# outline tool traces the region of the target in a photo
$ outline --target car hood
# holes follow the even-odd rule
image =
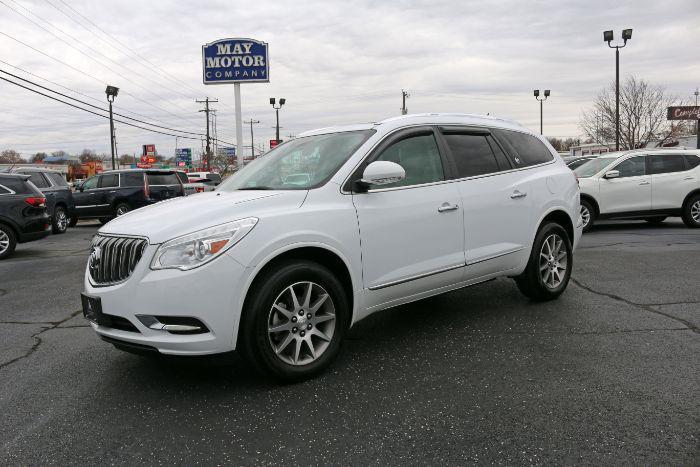
[[[135,210],[110,221],[100,229],[98,233],[148,237],[150,244],[158,244],[177,237],[209,227],[247,217],[263,217],[267,213],[283,211],[300,207],[308,192],[304,190],[276,191],[265,191],[244,190],[228,192],[219,191],[207,192],[168,200]]]

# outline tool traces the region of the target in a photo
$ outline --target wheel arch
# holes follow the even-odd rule
[[[568,213],[563,208],[554,208],[545,215],[538,224],[537,231],[538,233],[544,224],[550,221],[553,221],[561,225],[565,230],[572,245],[574,244],[575,237],[574,224]]]
[[[348,325],[354,322],[356,300],[354,294],[354,284],[349,263],[340,252],[327,245],[318,243],[301,243],[291,245],[277,250],[270,254],[256,266],[247,280],[240,306],[241,314],[238,321],[242,320],[251,291],[261,277],[276,265],[289,260],[298,259],[310,260],[318,263],[328,268],[341,282],[347,298],[351,314]],[[241,336],[237,336],[237,343]],[[240,333],[240,324],[237,332]]]
[[[15,225],[10,221],[0,218],[0,224],[7,227],[12,230],[13,234],[19,243],[19,230],[16,225]]]
[[[690,198],[694,197],[692,196],[700,195],[700,188],[697,188],[686,195],[681,206],[681,209],[685,208],[686,204]]]
[[[582,201],[585,200],[591,203],[595,210],[595,212],[596,218],[600,213],[600,207],[598,203],[594,197],[590,195],[582,193],[581,193],[580,197]]]

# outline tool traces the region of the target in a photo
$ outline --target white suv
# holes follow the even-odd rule
[[[664,150],[655,150],[649,149],[610,154],[598,157],[578,167],[574,171],[579,178],[581,194],[581,213],[584,225],[584,231],[588,231],[593,225],[596,219],[644,219],[651,223],[661,223],[669,216],[681,216],[688,227],[700,228],[700,151],[670,149]]]
[[[316,130],[301,135],[257,159],[209,193],[161,203],[131,212],[108,223],[95,236],[84,280],[83,311],[100,337],[124,350],[156,350],[164,354],[197,355],[238,350],[258,368],[275,377],[289,380],[305,378],[329,365],[349,327],[374,312],[503,276],[513,277],[523,294],[535,300],[554,299],[565,290],[573,267],[572,255],[581,235],[579,192],[575,177],[546,140],[513,123],[495,118],[465,115],[429,114],[393,118],[379,123]]]

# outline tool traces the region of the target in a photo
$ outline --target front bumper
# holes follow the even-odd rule
[[[101,297],[102,313],[128,320],[135,327],[135,331],[102,326],[90,321],[91,326],[100,336],[136,345],[152,347],[164,354],[183,355],[201,355],[226,352],[235,349],[240,314],[241,290],[245,280],[246,268],[226,254],[201,267],[189,271],[171,270],[150,270],[149,265],[158,245],[149,245],[129,278],[124,282],[115,285],[103,287],[93,285],[87,268],[84,281],[86,295]],[[150,329],[138,319],[136,315],[148,315],[178,317],[194,317],[206,325],[208,332],[197,334],[175,334],[167,331]]]

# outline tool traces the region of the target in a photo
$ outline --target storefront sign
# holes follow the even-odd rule
[[[700,106],[675,106],[673,107],[668,107],[667,112],[667,120],[700,120]]]

